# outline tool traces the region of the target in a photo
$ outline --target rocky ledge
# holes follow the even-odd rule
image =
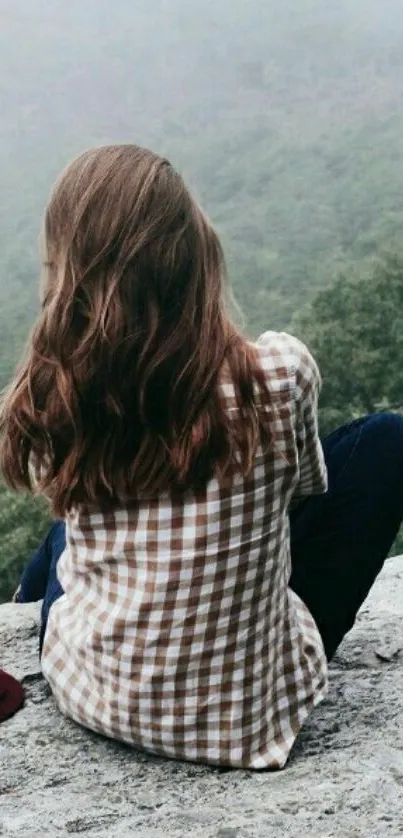
[[[396,838],[403,833],[403,559],[390,559],[331,668],[331,694],[307,722],[287,769],[277,774],[219,770],[153,758],[87,732],[61,716],[40,673],[37,654],[37,606],[0,605],[0,665],[25,683],[27,698],[25,706],[15,717],[0,725],[0,835],[9,838],[64,838],[82,835],[91,838],[281,838]]]

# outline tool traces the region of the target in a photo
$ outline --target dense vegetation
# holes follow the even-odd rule
[[[319,362],[323,379],[320,410],[321,430],[325,433],[341,423],[365,414],[381,410],[403,411],[403,255],[387,253],[369,265],[360,264],[360,273],[354,272],[340,277],[332,287],[319,293],[313,302],[294,318],[292,329],[308,343]]]
[[[192,0],[137,0],[132,6],[125,0],[52,1],[51,10],[46,0],[3,0],[0,36],[0,164],[2,172],[2,198],[0,206],[0,388],[7,383],[37,309],[38,233],[48,190],[59,168],[83,147],[113,141],[137,141],[163,151],[181,169],[206,206],[222,236],[228,257],[229,269],[251,336],[266,328],[291,328],[305,338],[319,358],[324,378],[321,418],[323,430],[369,409],[403,404],[400,359],[402,295],[401,231],[403,227],[403,114],[400,107],[403,76],[403,21],[400,0],[389,0],[387,16],[383,0],[283,0]],[[47,524],[46,512],[30,500],[15,497],[2,488],[0,492],[0,598],[9,596],[25,558]],[[385,259],[387,250],[397,257]]]

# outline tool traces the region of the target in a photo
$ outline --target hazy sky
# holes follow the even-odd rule
[[[342,101],[354,95],[358,84],[372,86],[371,74],[380,75],[392,63],[400,63],[403,52],[403,5],[401,0],[205,0],[9,0],[0,0],[0,165],[3,172],[10,172],[10,183],[15,184],[15,172],[46,182],[67,158],[89,144],[128,139],[157,146],[174,155],[176,161],[197,178],[198,165],[186,145],[194,138],[199,148],[205,134],[217,133],[225,145],[235,132],[251,125],[258,112],[266,114],[279,106],[279,92],[285,109],[303,98],[318,101],[319,109],[338,84]],[[377,81],[374,97],[380,96]],[[383,95],[390,97],[389,84]]]
[[[275,66],[284,76],[284,96],[293,91],[288,88],[299,72],[303,75],[310,69],[330,76],[349,67],[352,75],[374,55],[385,60],[403,47],[403,5],[400,0],[219,0],[43,0],[0,0],[0,163],[4,164],[7,158],[34,149],[39,142],[50,143],[49,130],[53,131],[58,143],[65,135],[65,148],[138,131],[140,141],[160,141],[164,118],[194,120],[196,132],[207,121],[227,119],[227,110],[235,106],[237,90],[245,85],[245,70],[255,62]]]
[[[301,150],[310,147],[314,155],[327,144],[335,132],[369,123],[375,125],[400,110],[403,99],[403,0],[0,0],[0,167],[2,174],[0,210],[0,287],[6,274],[1,267],[16,262],[15,253],[32,252],[39,218],[54,176],[70,158],[88,146],[117,141],[132,141],[153,146],[168,156],[182,169],[220,223],[228,223],[227,198],[240,187],[240,173],[255,167],[257,182],[272,176],[276,165],[272,159],[270,172],[265,170],[268,148],[278,148],[282,168],[292,166],[294,182]],[[288,223],[286,218],[276,221],[279,229]],[[253,189],[242,200],[253,202]],[[245,223],[251,211],[245,207]]]

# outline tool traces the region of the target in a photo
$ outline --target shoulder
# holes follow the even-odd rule
[[[281,367],[296,385],[303,385],[304,381],[320,382],[319,370],[316,362],[307,346],[298,338],[285,332],[266,331],[257,339],[256,344],[263,367],[269,371]]]

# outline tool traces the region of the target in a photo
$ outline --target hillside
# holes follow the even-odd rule
[[[398,0],[388,3],[387,17],[381,0],[323,3],[319,0],[288,0],[279,7],[273,0],[195,1],[137,0],[137,4],[54,0],[50,10],[45,0],[1,0],[2,24],[0,35],[0,164],[3,175],[0,211],[0,384],[5,382],[37,305],[36,283],[38,271],[37,240],[42,210],[54,176],[70,157],[89,145],[113,141],[133,141],[150,145],[170,156],[196,189],[224,238],[231,273],[252,334],[267,326],[285,326],[297,308],[331,280],[339,268],[374,251],[381,244],[399,235],[403,219],[403,113],[400,108],[403,80],[403,19]]]
[[[314,350],[325,377],[320,426],[325,430],[371,407],[403,407],[403,380],[400,372],[403,260],[386,268],[379,280],[371,259],[389,247],[393,253],[402,254],[403,204],[403,13],[400,0],[347,0],[187,0],[113,0],[0,0],[0,167],[2,174],[0,209],[0,389],[7,383],[38,307],[39,234],[44,206],[54,178],[65,163],[86,147],[112,142],[135,142],[150,146],[167,156],[181,170],[205,206],[223,238],[230,272],[251,336],[266,328],[294,327]],[[14,496],[0,484],[0,601],[13,594],[21,567],[49,523],[46,509],[30,499]],[[339,272],[347,273],[347,282],[332,286]]]

